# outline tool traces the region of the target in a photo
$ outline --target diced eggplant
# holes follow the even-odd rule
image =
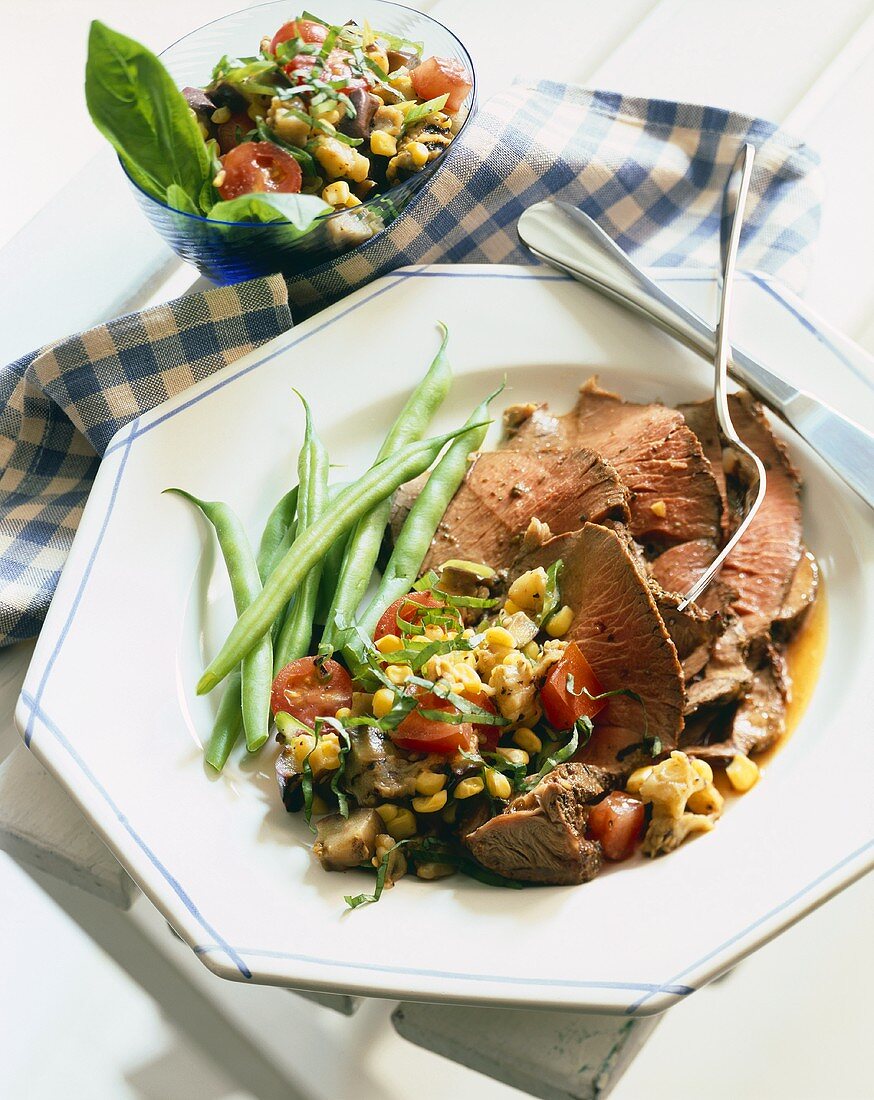
[[[313,847],[313,852],[326,870],[343,870],[368,864],[374,856],[377,836],[383,832],[382,818],[373,809],[358,809],[350,812],[348,819],[337,813],[323,818],[317,823],[317,839]]]
[[[246,110],[248,106],[248,101],[238,90],[228,83],[220,83],[208,93],[210,97],[217,107],[227,107],[232,114],[240,113]]]
[[[345,117],[338,123],[338,128],[341,132],[350,137],[364,139],[369,137],[374,114],[382,102],[378,97],[362,88],[354,88],[347,93],[356,113],[354,117]]]
[[[411,70],[418,66],[421,62],[421,56],[411,47],[402,47],[396,50],[387,50],[387,57],[390,73],[404,66]]]
[[[216,103],[203,89],[191,87],[186,87],[182,89],[182,93],[191,109],[198,115],[204,118],[205,121],[209,121],[213,112],[216,110]]]

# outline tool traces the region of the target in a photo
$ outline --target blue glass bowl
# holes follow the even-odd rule
[[[428,184],[440,168],[446,154],[442,154],[409,179],[371,197],[352,209],[335,211],[320,218],[309,232],[298,238],[286,223],[233,223],[216,221],[175,210],[144,192],[127,176],[139,205],[153,227],[180,258],[195,265],[205,277],[223,285],[266,274],[279,273],[290,276],[310,270],[372,239],[398,216],[416,192]],[[245,9],[212,22],[178,40],[159,56],[179,87],[208,85],[214,64],[224,55],[243,56],[256,54],[261,39],[307,7],[329,22],[340,24],[352,19],[359,23],[366,19],[372,27],[425,44],[425,57],[433,55],[457,59],[471,75],[474,86],[460,112],[462,133],[474,111],[477,81],[471,59],[463,44],[444,26],[428,16],[387,0],[313,0],[311,5],[280,0]]]

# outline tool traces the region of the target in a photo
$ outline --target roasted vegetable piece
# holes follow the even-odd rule
[[[358,809],[351,812],[347,818],[334,814],[321,819],[317,824],[317,839],[313,847],[313,852],[327,871],[340,871],[364,865],[372,861],[376,848],[376,838],[383,830],[382,818],[372,809]]]

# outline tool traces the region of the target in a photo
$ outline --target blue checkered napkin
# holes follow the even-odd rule
[[[119,427],[292,326],[283,279],[275,276],[184,298],[113,321],[30,354],[0,372],[0,609],[0,646],[33,637],[39,631],[75,533],[101,454]]]
[[[365,282],[403,265],[442,262],[531,263],[516,236],[516,221],[524,208],[543,199],[562,199],[583,209],[644,266],[716,267],[718,260],[718,233],[723,187],[743,141],[758,147],[739,260],[740,267],[776,274],[795,291],[803,289],[813,244],[819,228],[822,181],[817,155],[771,123],[715,108],[630,97],[542,81],[532,86],[517,85],[490,100],[450,149],[434,183],[418,195],[391,228],[343,259],[289,282],[289,297],[297,318],[339,298]]]
[[[796,290],[802,287],[818,226],[821,183],[815,156],[769,123],[710,108],[639,99],[551,83],[514,87],[490,100],[450,148],[441,172],[386,231],[343,259],[286,284],[277,276],[186,297],[161,307],[122,318],[36,352],[0,372],[0,646],[37,634],[60,574],[103,449],[119,426],[290,327],[289,299],[298,319],[399,265],[438,262],[528,263],[515,235],[516,218],[527,205],[544,198],[560,198],[580,206],[646,265],[715,266],[722,186],[741,141],[750,140],[759,148],[741,259],[743,266],[776,274]]]

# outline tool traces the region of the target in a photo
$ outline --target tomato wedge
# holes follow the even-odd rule
[[[443,722],[427,718],[420,713],[420,709],[457,713],[451,704],[430,692],[423,692],[418,699],[417,709],[407,715],[389,736],[398,747],[409,751],[427,753],[450,754],[460,749],[470,749],[474,727],[467,723]]]
[[[547,721],[555,730],[568,730],[572,728],[576,720],[584,716],[594,718],[607,704],[607,700],[595,700],[590,697],[603,694],[604,690],[577,644],[570,642],[562,658],[549,673],[541,690],[540,699]]]
[[[279,45],[294,38],[300,37],[305,43],[320,44],[324,42],[328,33],[328,28],[318,23],[302,19],[296,19],[283,24],[275,34],[270,44],[269,52],[275,54]]]
[[[502,730],[501,726],[485,723],[473,723],[473,729],[481,746],[492,752],[497,746]],[[476,693],[465,693],[465,698],[472,704],[493,714],[498,713],[491,698],[482,691]]]
[[[311,728],[315,728],[316,717],[333,717],[340,708],[352,706],[352,680],[345,668],[332,659],[319,660],[313,657],[303,657],[290,662],[277,675],[273,683],[271,698],[271,710],[274,715],[281,711],[288,713]]]
[[[294,157],[271,142],[246,142],[237,146],[221,158],[225,176],[217,190],[223,199],[228,200],[245,194],[269,192],[300,193],[303,172]]]
[[[461,63],[453,59],[430,57],[412,70],[410,75],[414,91],[420,100],[429,100],[447,94],[448,98],[442,111],[453,115],[459,110],[473,86],[469,75]]]
[[[587,825],[587,835],[600,843],[606,860],[621,861],[630,857],[633,853],[642,836],[645,817],[644,803],[624,792],[613,791],[590,810]]]
[[[378,640],[383,637],[390,634],[398,634],[398,628],[397,621],[398,617],[409,624],[419,624],[421,620],[421,615],[416,608],[430,609],[444,607],[443,603],[433,596],[431,592],[418,592],[414,591],[395,601],[388,607],[379,620],[374,632],[374,640]]]

